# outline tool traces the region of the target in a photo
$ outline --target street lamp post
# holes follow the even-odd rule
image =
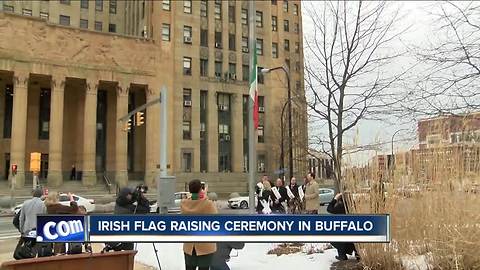
[[[282,67],[277,67],[269,69],[262,69],[261,72],[265,74],[275,70],[283,70],[285,73],[287,80],[287,91],[288,89],[287,95],[288,101],[287,99],[288,109],[288,124],[289,132],[288,130],[289,144],[289,174],[290,180],[293,176],[293,145],[292,120],[292,116],[291,95],[291,91],[290,76],[288,68],[284,66],[280,66]],[[282,149],[283,147],[283,140],[282,142]],[[282,164],[283,162],[283,156],[282,158]],[[283,133],[282,131],[282,135],[283,137]]]
[[[393,135],[392,134],[391,143],[391,153],[392,161],[391,168],[393,171],[393,165],[395,164],[394,155],[394,138],[399,132],[407,130],[408,129],[400,129],[396,131],[395,131]]]

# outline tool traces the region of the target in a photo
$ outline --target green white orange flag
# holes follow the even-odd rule
[[[259,124],[258,101],[258,97],[257,80],[258,76],[257,71],[258,73],[257,62],[257,56],[256,49],[253,56],[253,64],[251,68],[251,71],[249,80],[250,86],[249,93],[250,97],[252,100],[254,105],[253,110],[253,115],[254,127],[257,131]]]

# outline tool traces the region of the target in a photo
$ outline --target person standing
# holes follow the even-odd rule
[[[284,202],[286,202],[287,198],[288,197],[286,188],[283,185],[283,181],[279,177],[276,181],[276,189],[278,190],[278,194],[276,196],[274,191],[271,196],[272,203],[272,207],[271,208],[272,212],[277,213],[286,213],[286,208],[285,210]]]
[[[213,254],[217,251],[216,243],[194,243],[190,242],[188,243],[184,243],[183,248],[185,260],[185,266],[186,270],[196,270],[198,266],[198,270],[208,270],[212,264]],[[214,203],[207,198],[203,199],[199,199],[199,194],[202,188],[201,181],[197,179],[195,179],[189,182],[189,192],[191,193],[191,197],[181,201],[181,213],[187,215],[196,215],[203,214],[207,215],[216,214],[217,210]]]
[[[41,188],[37,188],[32,191],[32,198],[24,202],[21,208],[20,217],[20,223],[19,228],[22,236],[26,236],[29,232],[36,229],[37,215],[46,213],[46,207],[41,199],[43,192]]]
[[[68,195],[70,202],[70,206],[60,204],[59,199],[59,194],[56,192],[50,192],[45,199],[45,203],[46,209],[48,214],[77,214],[79,210],[77,203],[73,199],[72,194],[69,193]],[[66,253],[65,243],[54,243],[53,248],[55,254],[61,254]]]
[[[319,197],[319,188],[318,184],[315,180],[315,175],[313,172],[309,172],[311,173],[308,173],[306,178],[307,182],[305,186],[305,209],[307,214],[318,214],[319,204],[320,204]]]
[[[76,168],[75,164],[73,164],[71,169],[70,180],[76,180]]]
[[[270,214],[271,212],[270,205],[272,193],[271,188],[270,181],[267,180],[269,179],[265,179],[261,185],[261,188],[258,195],[257,209],[256,209],[258,214]]]
[[[351,255],[354,251],[355,253],[356,260],[360,260],[360,257],[355,247],[354,243],[348,242],[333,242],[330,244],[337,249],[338,255],[334,257],[338,260],[347,260],[347,254]],[[329,204],[327,208],[327,212],[334,214],[346,214],[346,209],[345,205],[346,203],[343,197],[342,193],[338,193],[332,200]]]
[[[292,177],[290,181],[290,183],[288,187],[293,194],[295,196],[292,198],[288,197],[288,201],[289,213],[295,214],[300,213],[301,205],[298,189],[299,187],[296,182],[296,178],[294,177]]]

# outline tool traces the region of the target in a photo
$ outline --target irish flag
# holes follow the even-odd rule
[[[250,86],[249,92],[250,98],[252,99],[254,106],[253,111],[253,115],[254,127],[256,131],[258,128],[259,123],[258,104],[258,99],[257,78],[258,77],[257,70],[257,56],[256,49],[253,56],[253,63],[251,71],[249,80]]]

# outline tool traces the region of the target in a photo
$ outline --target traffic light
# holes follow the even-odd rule
[[[132,129],[131,128],[132,124],[131,119],[128,119],[127,123],[126,121],[124,125],[123,131],[128,132]]]
[[[144,124],[144,113],[142,112],[138,112],[137,111],[136,116],[135,122],[136,126],[140,126]]]

